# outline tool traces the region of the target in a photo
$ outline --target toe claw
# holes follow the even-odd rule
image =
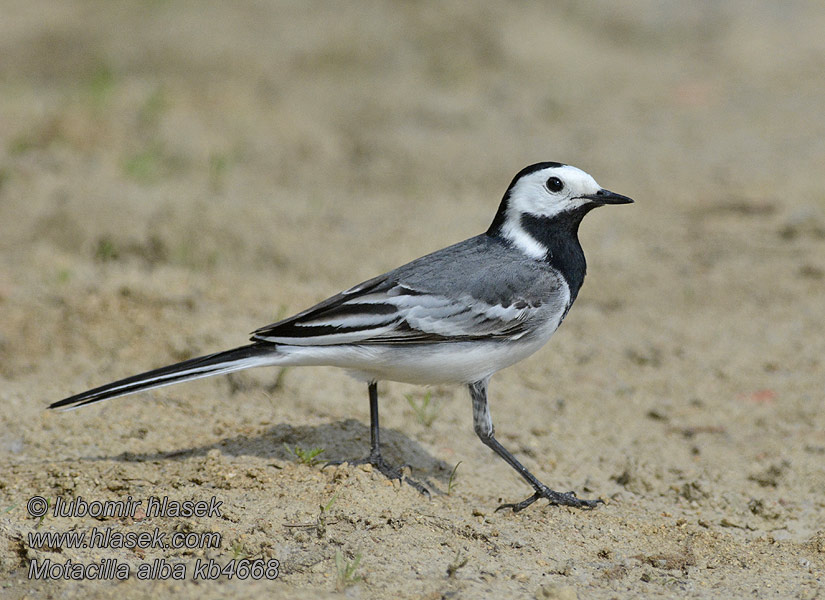
[[[528,498],[518,503],[508,503],[502,504],[497,508],[495,512],[504,509],[511,509],[515,513],[519,512],[532,504],[540,498],[544,498],[548,500],[549,505],[560,505],[583,509],[593,509],[599,504],[605,503],[601,499],[589,500],[579,499],[575,493],[571,491],[566,493],[556,492],[548,488],[544,487]]]
[[[354,460],[343,460],[327,461],[323,467],[339,465],[346,463],[352,465],[356,465],[369,464],[390,480],[394,480],[405,481],[419,492],[429,497],[431,495],[428,489],[420,483],[404,475],[404,469],[408,468],[412,473],[412,466],[408,464],[404,464],[399,467],[394,467],[385,461],[380,453],[376,452],[372,452],[366,458]]]

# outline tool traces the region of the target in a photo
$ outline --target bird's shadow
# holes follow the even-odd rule
[[[293,449],[297,447],[305,451],[317,448],[324,450],[317,458],[319,464],[329,461],[350,461],[363,458],[369,453],[370,439],[369,427],[353,418],[326,424],[310,426],[296,426],[285,423],[275,425],[262,434],[254,436],[239,435],[222,439],[213,443],[167,452],[140,453],[124,452],[115,455],[86,457],[86,460],[99,461],[113,460],[124,462],[135,462],[177,460],[203,456],[214,449],[231,456],[255,456],[281,462],[298,461]],[[390,464],[410,466],[412,479],[426,480],[431,477],[443,482],[448,481],[453,466],[434,457],[419,443],[397,430],[381,428],[381,448],[384,456]]]

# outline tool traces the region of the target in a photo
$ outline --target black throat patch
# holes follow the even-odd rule
[[[521,226],[523,230],[546,248],[547,252],[545,259],[553,268],[559,271],[568,283],[570,290],[570,301],[572,305],[585,278],[586,270],[586,263],[585,256],[578,239],[578,229],[583,217],[596,206],[590,204],[571,211],[567,211],[550,217],[543,217],[527,214],[521,215]]]

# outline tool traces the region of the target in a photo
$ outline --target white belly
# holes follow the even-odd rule
[[[483,380],[499,370],[510,366],[534,353],[547,342],[557,327],[556,323],[549,324],[528,338],[514,341],[456,342],[431,344],[311,346],[279,346],[285,357],[279,364],[302,366],[333,366],[345,369],[356,378],[366,381],[388,380],[416,384],[463,384]]]

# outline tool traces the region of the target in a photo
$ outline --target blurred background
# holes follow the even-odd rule
[[[819,174],[825,161],[825,120],[822,116],[825,11],[817,2],[668,2],[448,3],[366,1],[340,7],[314,2],[92,2],[3,2],[0,24],[0,201],[5,297],[14,296],[17,275],[73,286],[86,277],[96,280],[110,261],[150,267],[239,271],[271,293],[286,268],[328,291],[485,229],[509,178],[524,165],[544,159],[582,166],[603,185],[639,199],[637,208],[598,216],[582,235],[605,248],[597,263],[622,262],[624,274],[671,306],[672,294],[712,295],[708,281],[687,281],[685,269],[710,268],[722,254],[737,262],[735,276],[754,288],[749,300],[763,302],[784,287],[748,271],[799,231],[822,231],[823,191]],[[748,229],[746,248],[732,249],[729,229],[761,223],[773,217],[768,237]],[[666,279],[646,276],[637,265],[667,257],[674,261]],[[16,339],[3,351],[3,364],[27,362]],[[821,273],[822,263],[804,254],[794,256],[809,273]],[[31,350],[56,349],[53,334]],[[723,281],[725,295],[737,282]]]
[[[580,490],[586,477],[597,492],[634,498],[639,517],[657,519],[676,502],[712,512],[731,509],[759,535],[780,522],[784,536],[801,541],[822,529],[825,351],[822,333],[825,275],[825,5],[815,0],[478,2],[150,1],[0,1],[0,395],[4,406],[0,445],[6,461],[186,449],[274,423],[315,424],[369,418],[364,390],[339,373],[311,369],[287,372],[276,390],[271,372],[196,383],[135,401],[120,401],[57,420],[43,412],[46,403],[110,379],[245,342],[247,333],[366,278],[486,229],[511,178],[522,166],[544,160],[567,162],[590,172],[602,186],[637,199],[633,206],[596,210],[581,227],[590,272],[576,306],[548,348],[492,380],[492,411],[502,438],[535,470]],[[390,385],[384,423],[423,444],[419,469],[464,459],[470,495],[494,506],[494,494],[520,495],[524,486],[473,438],[465,390],[435,389],[444,407],[433,427],[417,424],[404,396],[414,389]],[[748,500],[768,492],[801,501],[795,508],[779,508],[771,525],[746,508]],[[181,422],[179,404],[197,420]]]

